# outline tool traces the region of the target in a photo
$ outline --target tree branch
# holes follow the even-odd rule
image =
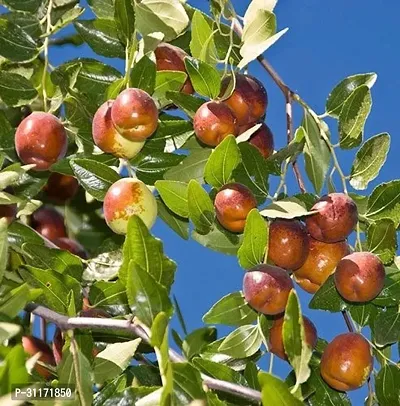
[[[150,338],[144,330],[139,326],[127,320],[123,320],[83,317],[68,317],[58,313],[43,306],[33,303],[29,303],[24,309],[57,325],[61,330],[82,329],[89,329],[94,330],[98,329],[117,330],[125,330],[142,339],[145,343],[150,344]],[[261,392],[252,389],[221,380],[215,379],[204,374],[201,374],[203,382],[208,388],[232,394],[252,402],[258,403],[261,402]],[[172,349],[169,349],[169,356],[171,361],[176,363],[187,362],[185,358]]]

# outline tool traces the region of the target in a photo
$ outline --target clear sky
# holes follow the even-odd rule
[[[400,3],[396,1],[374,2],[370,0],[340,0],[332,1],[310,0],[280,0],[276,10],[279,30],[289,26],[289,32],[266,53],[266,57],[289,85],[319,113],[323,112],[326,97],[335,84],[346,76],[357,73],[375,71],[378,75],[378,80],[373,89],[374,106],[366,127],[366,138],[384,131],[392,135],[392,144],[387,163],[379,178],[379,182],[395,179],[400,168],[397,154],[400,149],[400,141],[397,136],[400,120],[398,96],[400,92],[400,63],[399,50],[400,26],[398,22]],[[201,316],[223,295],[241,289],[243,273],[235,258],[212,252],[193,241],[183,241],[159,220],[153,229],[154,234],[164,240],[166,253],[179,264],[173,291],[182,307],[189,330],[202,326]],[[270,103],[266,121],[275,134],[276,148],[282,148],[285,143],[285,117],[283,97],[264,71],[255,63],[249,71],[264,82],[269,94]],[[330,340],[336,335],[346,331],[346,327],[340,315],[325,314],[321,311],[310,311],[307,307],[310,296],[299,290],[304,312],[314,321],[321,337]],[[51,50],[50,60],[55,65],[78,56],[95,56],[87,47],[73,48],[65,47],[58,50]],[[366,393],[366,388],[350,393],[354,405],[361,405]],[[283,361],[276,360],[273,372],[285,378],[288,368]],[[343,167],[349,169],[352,161],[353,152],[341,154]],[[249,1],[233,0],[238,12],[242,15]],[[189,3],[204,10],[208,9],[208,2],[204,0],[189,0]],[[123,69],[123,61],[109,60],[106,62]],[[296,184],[290,180],[291,193],[297,193]],[[332,132],[335,137],[336,125],[332,120]],[[179,324],[174,320],[172,324],[179,331]],[[268,357],[261,364],[265,369]],[[221,334],[226,334],[227,329],[221,328]]]

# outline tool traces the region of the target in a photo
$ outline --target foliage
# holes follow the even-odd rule
[[[372,88],[377,78],[375,73],[354,74],[339,82],[326,99],[326,112],[318,115],[302,98],[284,85],[261,55],[287,32],[287,28],[277,32],[276,1],[252,0],[242,20],[229,0],[211,0],[209,15],[180,0],[88,0],[87,11],[79,0],[3,0],[0,18],[0,208],[16,205],[16,217],[12,223],[0,219],[0,402],[8,396],[14,383],[26,385],[44,384],[45,379],[33,366],[40,364],[52,377],[46,384],[75,384],[77,405],[137,404],[186,405],[197,399],[209,405],[247,404],[284,405],[350,405],[347,395],[328,386],[320,376],[321,340],[314,351],[307,346],[301,306],[294,290],[290,294],[285,313],[282,339],[292,371],[285,381],[260,369],[256,362],[269,352],[268,338],[273,318],[259,314],[248,304],[240,288],[219,299],[202,317],[206,326],[188,333],[177,301],[170,300],[177,264],[165,254],[162,242],[154,236],[139,216],[130,216],[126,237],[115,235],[104,223],[102,204],[111,185],[127,174],[144,182],[156,195],[159,218],[184,240],[191,238],[211,250],[236,257],[244,271],[268,261],[269,225],[275,219],[304,219],[313,214],[312,205],[323,193],[352,188],[351,194],[358,207],[358,224],[349,241],[356,239],[355,251],[367,250],[377,255],[386,266],[385,287],[371,303],[353,304],[340,297],[331,275],[309,302],[309,308],[344,314],[371,340],[374,355],[381,365],[372,374],[368,405],[399,405],[399,365],[391,359],[392,348],[400,341],[400,270],[397,252],[397,232],[400,222],[400,179],[376,185],[371,194],[361,194],[378,176],[390,148],[390,135],[384,132],[371,137],[364,128],[372,106]],[[198,108],[210,99],[219,101],[229,99],[235,84],[222,91],[222,82],[233,72],[239,72],[258,61],[265,61],[267,70],[289,100],[303,108],[303,118],[289,135],[288,145],[265,159],[249,139],[259,126],[238,137],[229,135],[213,149],[199,142],[194,134],[193,119]],[[141,151],[129,161],[101,151],[92,139],[92,121],[98,107],[131,86],[150,93],[160,113],[157,130],[146,141]],[[46,111],[60,118],[68,134],[67,155],[41,173],[20,162],[14,146],[15,129],[31,111]],[[37,312],[31,302],[72,318],[71,325],[57,318],[62,329],[61,360],[42,359],[22,351],[21,338],[31,334],[30,311]],[[243,232],[233,233],[220,225],[214,205],[215,195],[226,183],[241,182],[254,194],[258,207],[250,210]],[[42,204],[54,206],[64,217],[68,236],[80,241],[89,254],[89,259],[61,249],[36,231],[31,216]],[[74,176],[80,184],[78,194],[66,204],[53,203],[46,191],[47,180],[56,174]],[[157,70],[154,51],[161,42],[171,43],[188,53],[181,70]],[[77,58],[55,67],[48,62],[53,48],[64,44],[75,45]],[[301,192],[287,190],[286,179],[290,166],[298,170],[298,160],[314,192],[307,193],[297,172]],[[184,336],[173,330],[172,335],[184,358],[170,350],[169,323],[174,314],[180,319]],[[343,172],[338,159],[338,150],[354,150],[354,160],[349,175]],[[99,57],[95,59],[83,58],[79,46],[85,42]],[[108,58],[125,60],[125,72],[119,72]],[[216,324],[233,328],[226,337],[218,337]],[[180,91],[188,79],[194,87],[194,95]],[[87,326],[72,321],[84,315],[91,317]],[[274,182],[280,186],[273,192],[269,184]],[[336,144],[331,134],[335,129],[338,136]],[[237,391],[232,391],[227,383],[237,385]],[[288,129],[294,123],[288,114]]]

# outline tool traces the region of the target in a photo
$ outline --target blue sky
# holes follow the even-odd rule
[[[398,52],[400,2],[387,1],[382,6],[363,0],[338,0],[331,2],[316,0],[280,0],[276,10],[279,29],[289,27],[289,32],[266,53],[266,57],[293,90],[297,92],[319,113],[323,112],[326,97],[335,84],[346,76],[357,73],[375,71],[379,76],[373,91],[374,106],[366,127],[366,138],[381,132],[389,132],[392,137],[392,147],[388,157],[388,161],[379,178],[379,183],[395,178],[399,167],[397,153],[400,148],[400,141],[397,137],[400,117],[397,97],[400,93],[400,60]],[[162,223],[158,221],[153,229],[154,234],[163,239],[167,254],[179,264],[173,291],[177,297],[190,330],[202,326],[201,316],[223,295],[241,289],[243,273],[235,258],[212,252],[193,241],[184,242]],[[276,149],[285,145],[285,115],[283,97],[266,73],[255,63],[249,71],[265,83],[270,99],[266,121],[275,134]],[[304,313],[312,318],[321,337],[330,340],[336,335],[346,331],[346,327],[340,315],[329,315],[319,311],[309,311],[307,307],[310,296],[299,290]],[[87,47],[73,48],[65,47],[59,50],[51,50],[50,61],[55,65],[78,56],[95,56]],[[278,375],[285,377],[289,367],[283,362],[277,359],[273,371]],[[366,392],[364,388],[350,394],[354,405],[361,405]],[[340,154],[343,167],[349,171],[354,153]],[[238,12],[242,15],[249,1],[233,0]],[[206,10],[209,2],[203,0],[193,0],[188,3]],[[289,185],[291,193],[297,193],[296,185],[291,178]],[[110,64],[123,68],[123,61],[108,60]],[[336,134],[336,123],[332,121],[332,134]],[[267,358],[260,364],[266,369]],[[179,330],[176,320],[171,324]],[[221,327],[221,334],[229,331]],[[299,118],[298,110],[295,117]]]

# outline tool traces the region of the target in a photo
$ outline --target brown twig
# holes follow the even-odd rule
[[[122,330],[127,331],[140,338],[149,345],[150,343],[150,338],[143,328],[126,320],[107,319],[84,317],[68,317],[53,311],[43,306],[34,303],[30,303],[26,306],[25,310],[43,318],[50,322],[55,323],[61,330],[82,329],[89,329],[94,330],[98,329],[117,330]],[[253,389],[221,380],[215,379],[204,374],[201,374],[204,383],[208,388],[235,395],[251,402],[257,403],[261,402],[261,393]],[[172,349],[169,349],[169,356],[171,361],[176,363],[187,362],[185,358]]]
[[[351,320],[349,315],[346,310],[342,310],[342,312],[341,312],[344,319],[347,327],[349,331],[350,332],[354,332],[354,327]]]

